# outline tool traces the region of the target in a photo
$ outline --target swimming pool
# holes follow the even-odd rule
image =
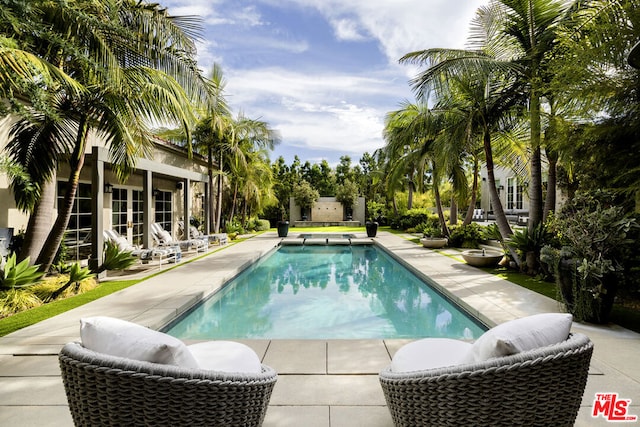
[[[475,339],[487,329],[483,325],[425,283],[381,249],[373,245],[321,245],[315,246],[283,246],[241,273],[218,292],[166,328],[165,333],[184,339],[362,339],[444,337],[464,339]]]

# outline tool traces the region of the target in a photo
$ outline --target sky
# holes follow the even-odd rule
[[[270,156],[273,161],[281,155],[289,165],[296,155],[304,162],[318,163],[325,159],[333,167],[347,154],[355,165],[365,152],[372,153],[385,144],[382,136],[385,114],[398,109],[403,101],[416,101],[409,82],[420,70],[417,66],[399,64],[397,60],[409,52],[438,47],[464,49],[470,23],[478,7],[488,0],[163,0],[159,0],[171,15],[198,15],[204,27],[203,39],[197,43],[199,67],[209,76],[214,62],[221,65],[226,81],[226,98],[236,116],[241,111],[246,117],[265,121],[280,134],[281,141]]]

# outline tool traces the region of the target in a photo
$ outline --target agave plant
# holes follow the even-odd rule
[[[1,275],[0,276],[0,290],[8,290],[16,288],[21,288],[30,286],[38,282],[45,273],[38,271],[39,265],[29,266],[29,257],[16,265],[16,258],[15,253],[8,257],[8,258]]]
[[[70,266],[68,274],[69,274],[69,280],[62,286],[58,289],[52,293],[48,300],[49,301],[55,300],[57,298],[68,288],[74,283],[79,288],[79,283],[86,279],[91,277],[94,274],[87,268],[82,268],[79,263],[75,263]]]
[[[94,272],[97,274],[107,270],[123,270],[129,267],[135,263],[137,259],[128,251],[121,251],[118,246],[118,245],[108,240],[105,244],[104,258],[102,266]]]

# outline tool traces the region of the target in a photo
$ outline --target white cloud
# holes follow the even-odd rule
[[[361,33],[357,22],[349,19],[339,19],[335,20],[331,20],[331,24],[335,30],[336,36],[339,40],[354,41],[361,41],[367,39]]]
[[[209,0],[165,0],[173,15],[202,15],[206,25],[225,25],[225,38],[205,41],[198,44],[199,65],[209,69],[214,61],[223,64],[227,81],[228,100],[236,112],[240,108],[247,116],[266,120],[281,133],[283,144],[325,152],[330,159],[347,153],[357,159],[364,150],[371,152],[383,145],[382,132],[385,113],[396,108],[403,99],[413,99],[407,80],[417,74],[418,67],[398,64],[399,58],[411,51],[437,47],[464,48],[467,37],[469,24],[479,6],[486,4],[489,0],[463,1],[439,0],[255,0],[251,1]],[[306,13],[311,7],[321,14],[333,30],[332,36],[348,48],[349,42],[375,41],[386,60],[386,69],[351,73],[341,71],[339,63],[325,62],[320,68],[311,66],[295,69],[292,64],[300,64],[300,58],[313,49],[311,35],[290,33],[265,19],[260,10],[263,5],[287,10],[287,14]],[[232,69],[230,63],[225,65],[225,57],[217,54],[223,43],[232,47],[232,55],[250,55],[256,51],[263,55],[250,70]],[[272,66],[268,59],[271,52],[277,53],[283,66]],[[286,53],[296,54],[296,61],[286,62]],[[257,32],[241,30],[263,29]]]
[[[343,74],[305,74],[277,68],[237,71],[229,73],[228,98],[232,105],[240,105],[247,116],[267,121],[280,132],[286,144],[318,150],[358,153],[375,150],[383,145],[381,136],[384,117],[389,105],[376,103],[379,97],[395,99],[407,87],[404,82],[394,82],[385,75],[363,76]]]
[[[378,41],[389,62],[394,63],[402,56],[411,51],[437,47],[463,48],[466,42],[469,24],[479,6],[486,4],[488,0],[470,1],[432,0],[426,1],[420,0],[278,0],[265,0],[265,2],[282,5],[288,3],[300,6],[314,7],[324,15],[330,23],[339,23],[344,20],[350,23],[348,27],[333,24],[338,38],[343,40],[346,28],[358,29],[357,35],[362,36],[364,32]]]

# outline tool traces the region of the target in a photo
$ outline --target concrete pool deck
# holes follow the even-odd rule
[[[59,371],[57,354],[65,343],[79,339],[79,318],[100,315],[118,317],[158,329],[182,313],[196,302],[215,291],[245,266],[276,247],[280,241],[275,232],[268,232],[177,267],[116,293],[0,338],[0,425],[7,427],[46,426],[72,426]],[[279,375],[263,426],[384,427],[393,426],[377,376],[399,347],[410,340],[242,340],[252,347]],[[431,278],[457,300],[492,325],[527,315],[561,310],[557,302],[467,265],[451,257],[426,249],[398,236],[382,231],[375,240],[404,261]],[[574,323],[573,330],[588,335],[596,346],[577,426],[611,425],[602,418],[592,419],[591,411],[596,393],[612,392],[633,402],[628,414],[640,416],[640,370],[637,365],[640,352],[640,335],[615,325],[600,326]]]

